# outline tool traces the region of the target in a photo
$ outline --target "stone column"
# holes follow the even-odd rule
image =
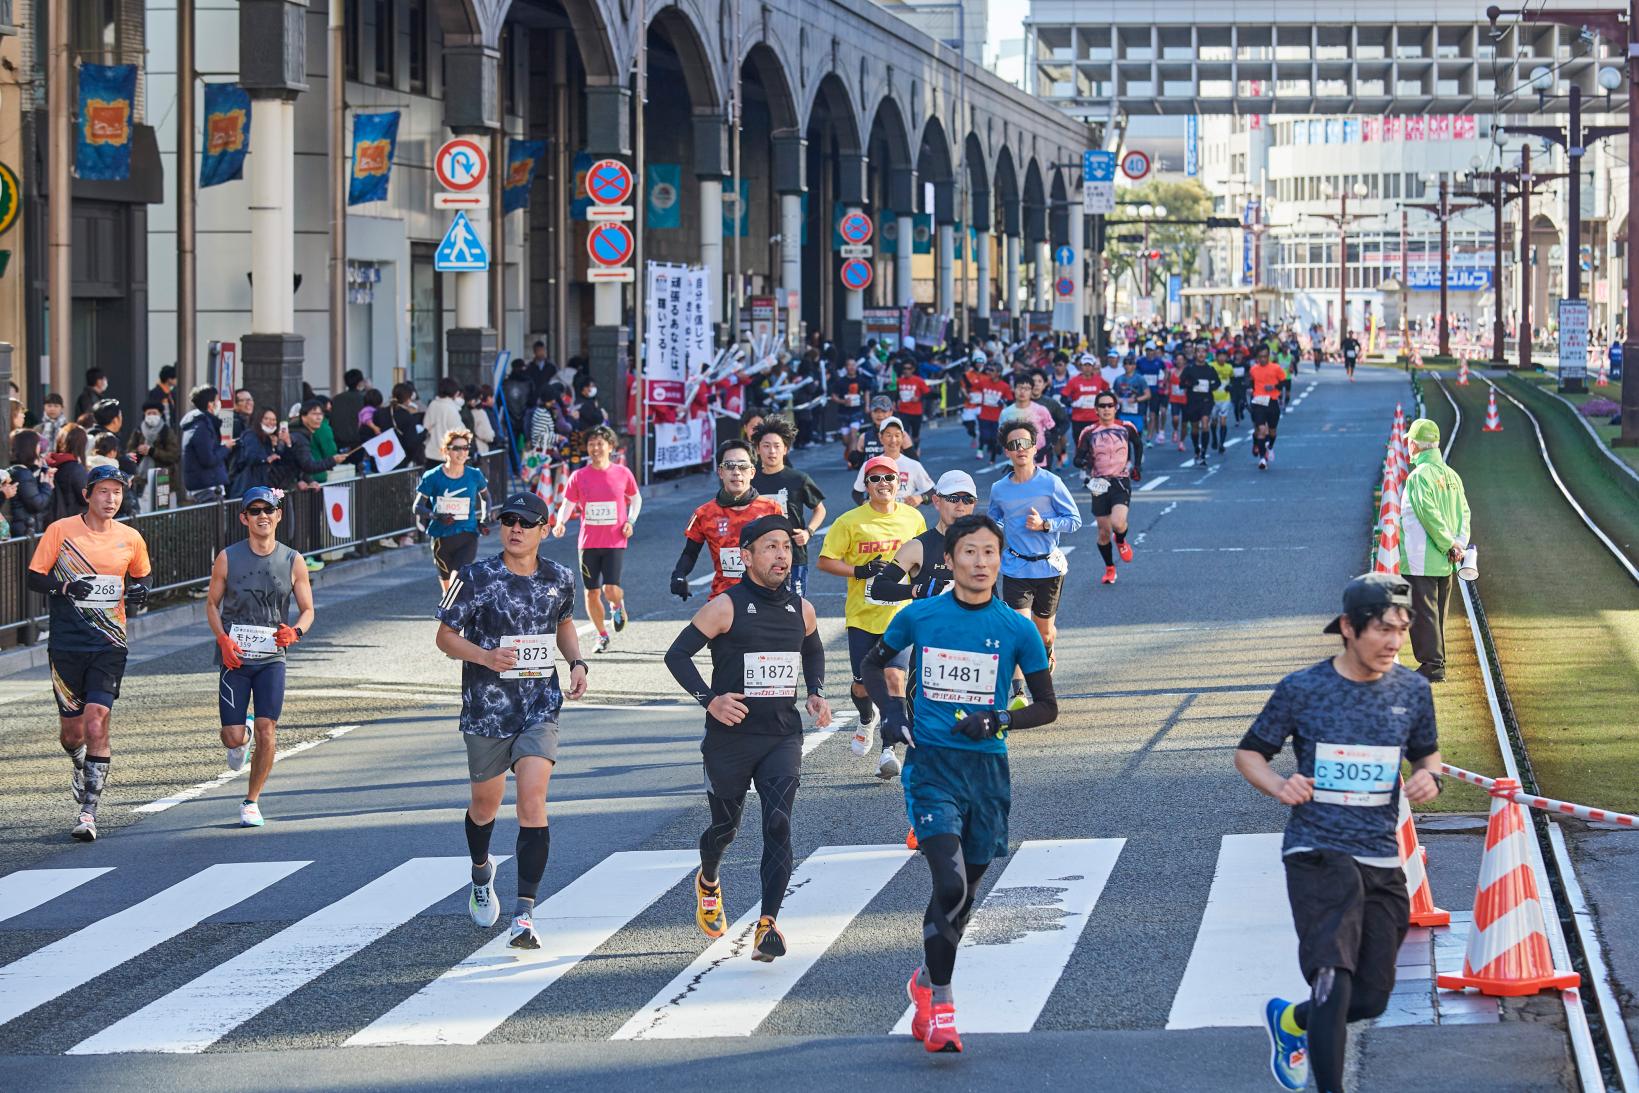
[[[444,124],[455,134],[470,136],[488,148],[501,124],[499,48],[479,40],[447,40],[444,52],[445,77]],[[464,385],[486,381],[499,347],[499,333],[491,325],[490,289],[491,273],[487,270],[454,274],[455,326],[446,333],[445,374]],[[474,209],[467,212],[474,234],[489,252],[491,264],[504,262],[504,244],[500,233],[491,231],[492,216],[498,216],[498,210]],[[504,170],[504,165],[491,162],[490,171]]]
[[[615,407],[613,418],[621,429],[630,416],[625,403],[625,375],[630,337],[624,322],[624,292],[621,283],[598,283],[593,288],[593,324],[588,332],[586,348],[590,371],[600,389],[615,396],[604,405]],[[629,162],[632,156],[630,91],[625,87],[616,85],[591,85],[586,88],[586,151],[594,158],[617,158]],[[570,269],[558,271],[560,277],[570,277]],[[582,261],[571,251],[570,263]],[[638,269],[635,276],[643,276],[643,269]]]
[[[992,297],[991,275],[992,215],[993,204],[990,190],[975,190],[970,197],[970,215],[973,227],[976,270],[976,296],[972,326],[972,335],[982,340],[989,335]]]
[[[1021,254],[1021,238],[1015,233],[1004,236],[1005,262],[1004,268],[1005,282],[1003,289],[1003,300],[1012,320],[1017,321],[1020,308]]]
[[[727,311],[725,304],[726,291],[723,249],[723,180],[730,172],[727,125],[723,114],[706,113],[693,116],[694,171],[699,188],[700,246],[701,264],[708,270],[711,296],[708,312],[710,320],[718,329],[718,343],[723,344],[734,336],[721,328]]]
[[[937,269],[936,312],[953,318],[952,329],[962,328],[963,324],[955,314],[957,303],[954,286],[955,229],[955,192],[953,180],[946,179],[934,182],[934,219],[937,226],[937,245],[936,249]]]
[[[801,300],[802,281],[801,246],[803,225],[802,196],[806,190],[806,141],[799,132],[780,132],[773,135],[773,175],[775,192],[779,195],[781,290],[788,294],[790,305],[785,321],[787,344],[795,348],[802,315]]]
[[[1046,239],[1036,242],[1034,266],[1036,310],[1051,310],[1053,297],[1052,279],[1053,271],[1051,245]]]
[[[1086,316],[1088,311],[1085,287],[1086,256],[1085,251],[1085,218],[1080,209],[1072,206],[1069,217],[1068,228],[1069,235],[1068,244],[1074,253],[1070,276],[1074,284],[1072,303],[1075,309],[1075,329],[1078,334],[1085,334],[1087,330]]]
[[[912,268],[914,249],[914,213],[916,205],[916,172],[908,168],[889,169],[887,180],[888,205],[896,213],[897,227],[897,244],[894,280],[894,301],[897,308],[908,308],[914,305],[914,290]]]

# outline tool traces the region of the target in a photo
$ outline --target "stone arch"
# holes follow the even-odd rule
[[[1017,235],[1020,229],[1020,188],[1011,149],[1004,144],[997,153],[992,190],[998,212],[997,227],[1002,234]]]
[[[929,117],[924,124],[918,145],[916,164],[919,176],[929,181],[947,181],[954,177],[954,159],[944,125],[935,114]]]
[[[915,169],[915,152],[910,141],[909,132],[898,102],[890,95],[885,94],[877,103],[873,111],[869,134],[871,142],[886,151],[885,161],[877,165],[883,170]]]
[[[708,113],[721,109],[724,98],[721,93],[719,67],[713,60],[713,54],[702,37],[698,25],[685,9],[674,4],[655,11],[648,23],[647,32],[662,36],[680,60],[682,76],[692,108],[697,113]],[[650,94],[665,94],[665,88],[651,81]]]
[[[802,115],[802,128],[806,131],[812,127],[817,109],[823,107],[835,128],[839,151],[844,154],[860,154],[863,149],[859,112],[844,80],[832,71],[818,81]]]
[[[1069,243],[1069,219],[1070,213],[1068,188],[1066,184],[1063,170],[1055,167],[1051,173],[1049,215],[1049,239],[1055,246]]]
[[[748,68],[754,71],[767,96],[774,129],[795,131],[800,128],[801,119],[785,63],[776,48],[770,42],[754,42],[741,59],[742,70]]]

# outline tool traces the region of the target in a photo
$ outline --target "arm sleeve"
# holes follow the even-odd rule
[[[890,562],[885,569],[869,582],[868,593],[874,599],[888,601],[910,600],[913,596],[912,587],[906,581],[905,571],[897,564]]]
[[[433,509],[432,498],[418,487],[412,509],[419,530],[425,532],[430,525],[433,515]]]
[[[30,591],[48,595],[58,592],[61,583],[49,572],[42,573],[30,567],[27,572],[27,586]]]
[[[664,663],[680,686],[703,707],[709,706],[713,696],[692,657],[707,645],[708,638],[691,622],[676,637],[665,654]]]
[[[703,545],[703,541],[687,538],[672,574],[673,578],[687,577],[694,567]]]
[[[801,647],[802,666],[808,694],[812,696],[823,696],[825,673],[823,644],[817,631],[805,634]]]
[[[1051,672],[1044,668],[1038,671],[1025,674],[1025,681],[1032,699],[1031,703],[1011,713],[1011,727],[1017,729],[1027,729],[1049,724],[1057,719],[1058,710]]]

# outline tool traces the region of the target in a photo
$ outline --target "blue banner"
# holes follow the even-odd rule
[[[1185,152],[1185,171],[1186,177],[1196,177],[1199,172],[1199,116],[1191,114],[1187,117]]]
[[[201,158],[199,184],[201,188],[241,179],[245,157],[250,147],[251,99],[243,89],[233,84],[205,84],[204,145]]]
[[[745,237],[749,234],[749,198],[750,180],[742,176],[739,181],[738,202],[724,201],[722,220],[724,238]],[[732,179],[724,178],[725,190],[729,189]]]
[[[507,155],[507,172],[503,186],[502,215],[529,207],[531,189],[536,168],[545,153],[545,142],[509,139]]]
[[[931,254],[933,250],[933,218],[931,213],[918,213],[913,218],[913,254]]]
[[[79,179],[124,180],[130,177],[130,168],[134,94],[136,85],[136,66],[83,64],[80,68],[75,170]]]
[[[574,187],[570,205],[570,216],[572,220],[586,221],[586,211],[591,203],[586,188],[586,176],[595,160],[587,151],[578,151],[572,159],[572,173],[574,181]]]
[[[348,199],[348,206],[387,199],[391,167],[394,155],[400,114],[395,111],[376,114],[354,115],[353,166]]]
[[[656,230],[672,230],[681,228],[681,168],[679,164],[667,163],[651,163],[646,166],[646,178],[647,204],[645,228]]]
[[[875,241],[879,253],[883,255],[897,255],[898,227],[897,216],[891,209],[883,209],[879,215],[877,237]]]

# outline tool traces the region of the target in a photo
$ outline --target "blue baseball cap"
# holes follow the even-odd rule
[[[269,487],[263,486],[257,486],[247,489],[242,498],[242,508],[258,501],[264,501],[276,508],[280,508],[282,499],[279,493]]]

